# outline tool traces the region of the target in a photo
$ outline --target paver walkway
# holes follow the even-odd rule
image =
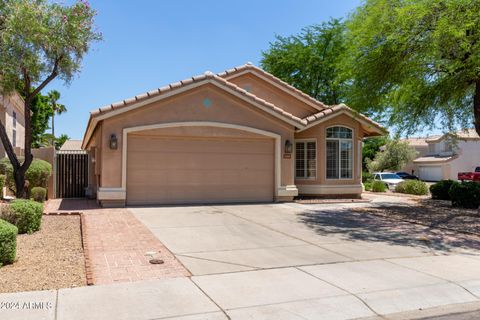
[[[82,215],[82,226],[85,242],[84,241],[87,263],[87,276],[93,284],[103,284],[116,282],[189,276],[190,274],[166,247],[141,223],[126,209],[102,209],[88,211]],[[146,255],[147,252],[157,252],[153,257],[163,260],[164,264],[150,264],[148,260],[152,257]]]

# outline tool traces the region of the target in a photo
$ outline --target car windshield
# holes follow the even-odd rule
[[[389,173],[384,173],[386,174],[381,174],[382,179],[401,179],[397,174]]]

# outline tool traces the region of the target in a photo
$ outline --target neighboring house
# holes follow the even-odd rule
[[[15,152],[18,156],[23,156],[24,152],[25,132],[24,126],[25,122],[23,108],[23,101],[19,94],[15,92],[9,95],[4,95],[0,94],[0,120],[5,127],[8,137],[11,142]],[[6,153],[2,143],[0,142],[0,158],[6,157]]]
[[[78,151],[82,150],[82,140],[66,140],[59,150],[62,151]]]
[[[473,171],[475,167],[480,165],[480,138],[474,129],[469,129],[465,131],[460,131],[453,134],[449,133],[439,136],[423,138],[406,139],[419,153],[418,157],[403,170],[410,172],[413,170],[422,180],[431,181],[439,181],[443,179],[457,179],[458,172]]]
[[[90,189],[103,206],[145,205],[154,204],[288,201],[299,195],[332,196],[358,196],[362,193],[361,174],[362,138],[370,136],[383,135],[387,131],[375,122],[343,105],[328,106],[316,100],[251,64],[247,64],[216,75],[210,72],[181,81],[93,111],[90,115],[82,146],[91,154]]]

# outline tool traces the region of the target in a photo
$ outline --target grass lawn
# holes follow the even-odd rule
[[[55,289],[61,288],[82,286],[86,285],[85,264],[81,238],[80,221],[80,216],[43,216],[42,225],[40,231],[30,234],[17,235],[17,253],[15,263],[0,268],[0,292],[12,292]]]

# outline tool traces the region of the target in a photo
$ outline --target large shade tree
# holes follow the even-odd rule
[[[300,34],[286,37],[277,36],[275,41],[270,44],[270,48],[263,52],[261,64],[265,70],[313,97],[327,104],[338,104],[343,102],[346,88],[346,82],[339,80],[339,66],[344,48],[345,25],[339,20],[333,19],[328,22],[304,28]]]
[[[480,135],[480,1],[476,0],[366,0],[351,16],[347,24],[347,48],[342,66],[352,85],[348,94],[348,103],[361,111],[369,111],[379,116],[384,116],[391,124],[408,133],[423,127],[432,127],[440,125],[446,129],[452,129],[458,126],[471,128],[472,122]]]
[[[0,87],[5,95],[19,87],[24,100],[25,131],[24,159],[22,163],[15,154],[4,125],[0,123],[0,138],[12,165],[17,197],[24,197],[25,173],[33,159],[31,151],[32,132],[31,119],[31,108],[33,100],[51,81],[57,78],[69,83],[80,70],[82,59],[88,51],[92,42],[101,39],[101,35],[95,30],[94,23],[95,12],[86,1],[79,1],[69,6],[59,4],[44,0],[0,0]]]

